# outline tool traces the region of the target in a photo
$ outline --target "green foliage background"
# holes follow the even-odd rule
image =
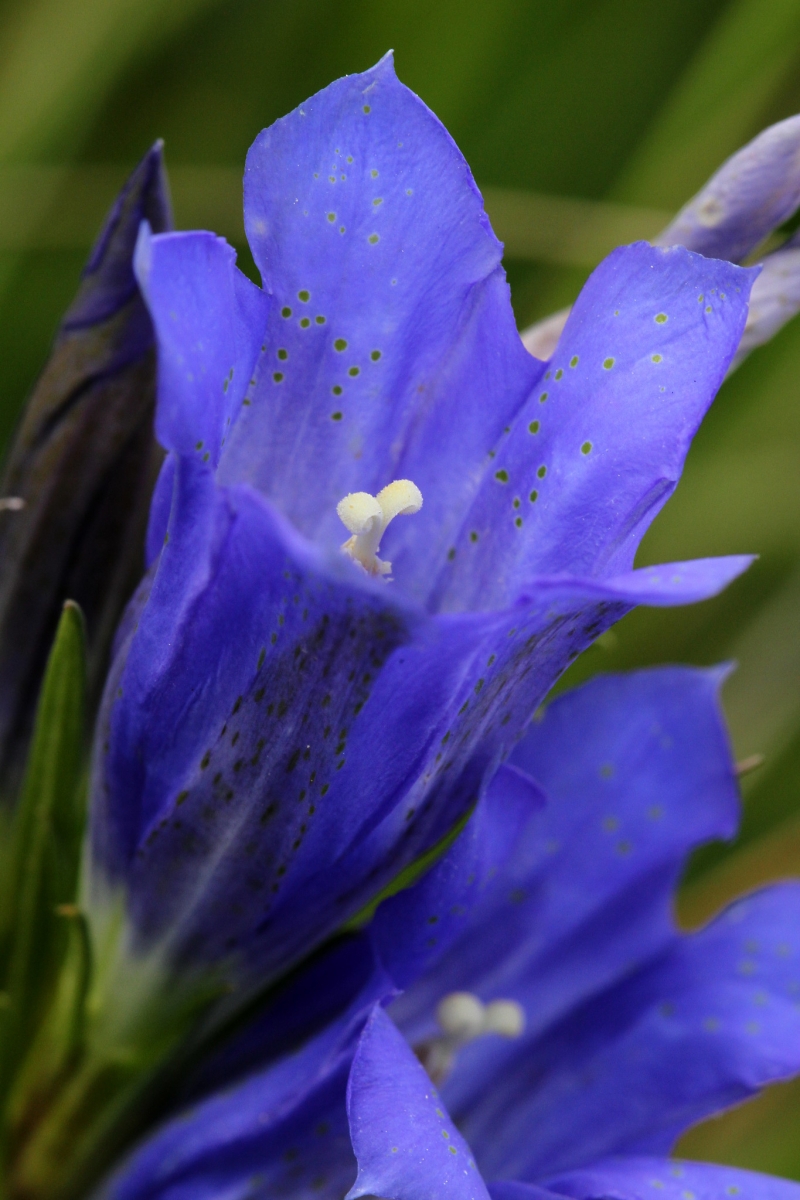
[[[676,210],[729,154],[767,124],[800,110],[800,0],[5,0],[0,0],[0,441],[5,444],[75,285],[88,247],[48,248],[48,231],[62,206],[80,202],[62,194],[44,205],[22,246],[3,234],[5,181],[15,165],[97,164],[119,168],[119,180],[156,137],[165,137],[168,166],[239,168],[257,131],[340,74],[364,69],[394,46],[398,73],[441,117],[463,150],[480,185]],[[702,664],[732,658],[740,664],[724,696],[738,756],[765,753],[766,765],[744,781],[745,815],[741,836],[732,847],[715,847],[699,856],[688,874],[679,909],[687,924],[702,920],[730,896],[766,880],[800,872],[800,329],[797,319],[726,383],[691,452],[681,487],[644,542],[638,562],[753,550],[762,555],[755,567],[722,597],[688,610],[635,612],[574,666],[568,683],[602,670],[679,660]],[[681,1152],[800,1177],[800,1087],[789,1083],[687,1135]],[[587,273],[579,268],[507,259],[520,326],[572,300]],[[189,206],[176,203],[178,225],[189,223]]]

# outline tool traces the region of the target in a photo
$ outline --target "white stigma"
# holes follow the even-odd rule
[[[525,1026],[525,1015],[522,1006],[514,1000],[499,999],[485,1004],[474,994],[466,992],[454,992],[443,997],[436,1008],[436,1018],[442,1034],[416,1047],[416,1053],[434,1083],[441,1083],[451,1071],[458,1050],[469,1043],[489,1033],[512,1039],[522,1036]]]
[[[374,576],[389,576],[391,572],[391,563],[381,560],[377,555],[382,536],[390,522],[398,515],[413,515],[421,509],[423,502],[422,495],[414,483],[408,480],[398,480],[389,484],[375,496],[365,492],[349,493],[337,504],[337,514],[352,535],[341,547],[342,551],[362,566],[367,573]]]

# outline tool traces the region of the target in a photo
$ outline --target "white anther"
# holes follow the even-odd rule
[[[23,498],[16,496],[0,497],[0,511],[19,511],[25,508],[26,503]]]
[[[523,1033],[525,1026],[525,1015],[522,1006],[517,1002],[510,1000],[496,1000],[486,1005],[484,1013],[484,1033],[495,1033],[507,1038],[517,1038]]]
[[[437,1006],[436,1019],[443,1033],[464,1042],[472,1040],[484,1032],[486,1010],[479,998],[468,992],[455,992],[444,997]]]
[[[525,1030],[525,1016],[523,1008],[516,1001],[499,999],[484,1005],[476,995],[466,992],[455,992],[442,997],[436,1009],[436,1019],[442,1034],[415,1046],[415,1051],[433,1082],[439,1084],[448,1076],[455,1062],[458,1051],[467,1044],[487,1034],[494,1034],[509,1038],[518,1038]]]
[[[377,555],[383,533],[390,522],[398,515],[412,515],[420,510],[423,502],[421,493],[414,483],[408,480],[399,480],[391,483],[381,490],[376,497],[364,492],[350,493],[337,504],[337,514],[352,535],[341,547],[342,551],[358,563],[370,574],[388,576],[391,572],[391,563],[382,561]]]

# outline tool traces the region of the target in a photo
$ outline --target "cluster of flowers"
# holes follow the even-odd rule
[[[784,244],[762,272],[739,265],[800,203],[800,118],[771,128],[724,167],[659,240],[618,248],[588,279],[547,362],[528,353],[516,329],[497,243],[464,160],[440,122],[397,79],[389,60],[335,83],[257,137],[245,165],[245,225],[262,287],[237,270],[233,249],[209,232],[154,232],[145,217],[163,184],[157,147],[129,182],[86,276],[104,316],[131,303],[133,271],[155,331],[158,368],[156,435],[166,453],[150,507],[146,572],[118,631],[95,736],[84,863],[76,902],[91,950],[79,1045],[45,1104],[13,1090],[12,1195],[70,1197],[98,1181],[106,1200],[242,1200],[246,1197],[413,1200],[602,1200],[799,1199],[800,1184],[667,1157],[679,1133],[694,1122],[800,1070],[800,885],[784,883],[743,899],[691,936],[676,931],[671,896],[691,850],[737,830],[739,793],[718,694],[726,669],[665,668],[597,679],[540,707],[568,663],[635,605],[683,604],[714,595],[750,563],[744,556],[633,568],[640,538],[675,488],[692,437],[736,356],[766,340],[800,305],[800,250]]]

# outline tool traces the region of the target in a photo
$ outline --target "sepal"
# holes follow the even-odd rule
[[[42,1012],[42,999],[51,985],[64,951],[63,919],[56,914],[56,906],[74,900],[83,824],[84,791],[82,778],[85,690],[85,645],[83,619],[79,607],[69,601],[64,607],[42,687],[24,785],[12,826],[10,859],[3,897],[2,971],[7,1003],[2,1013],[2,1040],[0,1044],[3,1094],[8,1089],[13,1072],[31,1041]]]
[[[86,1002],[92,971],[91,946],[86,918],[75,904],[62,904],[55,909],[56,916],[62,919],[66,933],[66,948],[61,969],[50,1006],[37,1032],[27,1056],[15,1080],[8,1104],[7,1120],[12,1141],[21,1141],[25,1135],[29,1113],[41,1110],[76,1062],[83,1044],[86,1019]]]

